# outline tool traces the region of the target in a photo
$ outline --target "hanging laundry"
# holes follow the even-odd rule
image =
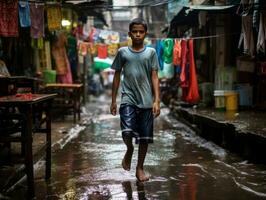
[[[55,62],[55,65],[57,77],[57,82],[60,83],[71,83],[73,82],[72,77],[70,65],[67,54],[66,49],[66,36],[62,33],[55,38],[55,39],[52,46],[52,55]]]
[[[92,27],[90,31],[89,36],[88,35],[89,42],[96,42],[98,40],[100,32],[100,29],[95,29],[97,28]]]
[[[59,6],[55,6],[51,7],[48,7],[47,10],[47,17],[48,29],[51,31],[53,31],[61,29],[61,24],[62,18],[61,7]]]
[[[81,41],[79,41],[78,46],[78,51],[79,55],[86,56],[89,48],[89,43]]]
[[[118,44],[109,44],[108,47],[108,55],[111,56],[115,56],[118,50]]]
[[[173,48],[174,44],[173,39],[167,38],[169,39],[165,39],[163,43],[164,45],[163,59],[165,63],[169,64],[172,63],[173,59]]]
[[[181,43],[181,68],[180,81],[180,85],[182,88],[187,87],[188,87],[188,80],[186,70],[187,72],[187,51],[188,53],[187,46],[187,42],[186,40],[182,40]]]
[[[108,54],[108,52],[107,45],[103,44],[100,44],[98,47],[98,58],[104,59],[107,58]]]
[[[173,78],[174,76],[174,68],[173,63],[164,63],[163,74],[164,78],[169,79]]]
[[[92,55],[96,56],[98,52],[98,44],[95,44],[91,43],[90,47],[90,51]]]
[[[72,59],[73,57],[73,59],[77,57],[77,41],[76,37],[73,36],[75,35],[69,34],[67,37],[67,51],[68,57]]]
[[[238,14],[241,16],[242,20],[241,24],[242,26],[241,34],[240,37],[238,47],[240,49],[243,42],[243,45],[244,53],[251,56],[252,58],[254,55],[254,46],[253,29],[252,27],[253,17],[251,14],[251,13],[253,9],[253,4],[254,0],[241,0],[241,2],[238,8],[237,13]]]
[[[37,38],[44,37],[44,4],[43,4],[34,3],[30,4],[30,9],[31,27],[31,33],[30,33],[32,38]]]
[[[252,21],[253,23],[253,28],[254,26],[257,32],[259,31],[260,17],[260,10],[259,12],[260,6],[260,0],[254,0],[254,8]]]
[[[99,37],[100,38],[104,41],[105,44],[115,43],[119,43],[119,39],[120,37],[118,32],[107,30],[100,30]]]
[[[207,20],[207,12],[205,11],[200,11],[198,15],[199,25],[199,29],[201,29],[206,26]]]
[[[84,38],[86,41],[89,36],[90,32],[90,31],[92,27],[90,22],[87,20],[86,23],[83,24],[82,33],[84,37]]]
[[[20,26],[23,27],[30,27],[31,25],[30,13],[30,9],[28,1],[19,1],[19,14]]]
[[[257,52],[261,52],[265,53],[265,48],[266,32],[266,18],[265,20],[266,15],[262,12],[261,14],[260,12],[260,17],[259,30],[258,34],[257,47]]]
[[[43,49],[44,47],[44,39],[42,38],[38,38],[36,39],[32,38],[31,41],[31,47],[34,48],[39,49]]]
[[[254,55],[254,42],[252,26],[252,16],[248,15],[249,16],[242,16],[242,30],[239,42],[239,47],[238,45],[239,49],[243,42],[244,48],[244,53],[249,55],[253,57]]]
[[[96,29],[93,35],[93,40],[94,42],[101,41],[99,39],[100,29]]]
[[[159,40],[157,40],[156,43],[156,52],[158,56],[158,58],[160,70],[163,70],[163,51],[164,53],[163,41]]]
[[[14,1],[0,1],[0,14],[1,12],[0,21],[0,36],[9,37],[18,37],[19,34],[18,29],[18,1],[16,0],[12,0]]]
[[[188,93],[186,99],[186,101],[192,104],[198,103],[198,102],[200,98],[198,88],[198,84],[196,70],[195,62],[194,57],[194,50],[193,41],[191,38],[188,42],[188,47],[189,49],[188,53],[189,65],[189,84]]]
[[[83,24],[78,24],[78,25],[75,29],[74,27],[73,34],[77,39],[81,39],[82,40],[84,36],[83,33]]]
[[[176,39],[175,42],[173,49],[173,64],[176,66],[180,66],[181,64],[181,41]]]
[[[74,83],[76,81],[78,77],[77,76],[78,61],[77,46],[77,41],[76,37],[74,37],[73,33],[72,33],[67,36],[67,53],[71,69],[72,75],[72,79],[73,77]]]
[[[112,31],[110,35],[108,37],[107,42],[110,43],[119,43],[120,39],[120,36],[118,32],[116,32]]]

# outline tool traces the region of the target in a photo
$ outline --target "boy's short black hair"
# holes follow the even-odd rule
[[[129,25],[129,31],[131,31],[134,24],[135,25],[143,25],[144,28],[147,33],[148,26],[147,28],[147,24],[143,19],[139,18],[135,18],[132,20],[131,21]]]

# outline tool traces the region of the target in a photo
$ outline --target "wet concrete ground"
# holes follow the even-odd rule
[[[149,181],[143,184],[136,182],[135,172],[137,149],[136,145],[130,173],[121,169],[121,161],[126,148],[122,141],[118,115],[114,117],[109,114],[109,102],[104,98],[100,98],[89,104],[83,112],[83,117],[87,128],[80,132],[70,132],[67,140],[59,142],[57,149],[52,155],[52,178],[48,184],[43,179],[44,171],[41,165],[36,171],[36,199],[62,199],[66,200],[87,199],[122,199],[196,200],[251,200],[266,199],[266,166],[252,164],[199,137],[187,127],[169,115],[169,110],[163,107],[161,117],[155,120],[154,144],[150,146],[145,163],[146,171],[151,177]],[[23,180],[9,195],[10,199],[23,199],[26,189],[26,184]]]

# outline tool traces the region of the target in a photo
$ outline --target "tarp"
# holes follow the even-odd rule
[[[200,11],[205,11],[209,13],[209,14],[236,13],[237,7],[237,5],[218,6],[210,5],[184,5],[184,6],[175,16],[175,17],[171,20],[167,38],[168,37],[175,37],[178,35],[176,31],[176,27],[180,27],[180,31],[184,33],[187,29],[191,27],[195,27],[199,26],[199,20],[198,15]]]

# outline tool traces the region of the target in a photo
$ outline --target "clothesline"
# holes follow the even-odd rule
[[[206,36],[202,36],[188,37],[171,38],[167,37],[154,37],[156,38],[149,37],[149,39],[156,40],[170,39],[185,40],[191,39],[195,40],[200,39],[206,39],[213,38],[224,37],[234,35],[238,35],[242,33],[232,33],[230,34],[219,34]]]
[[[236,33],[226,34],[219,34],[203,36],[185,37],[150,37],[148,36],[146,37],[152,40],[156,40],[171,39],[176,39],[180,40],[185,39],[195,39],[193,40],[201,39],[205,39],[221,37],[225,37],[235,35],[239,35],[242,33],[238,32],[234,32]],[[104,30],[102,31],[119,32],[117,33],[127,35],[127,32],[123,31],[119,31],[118,29],[118,31],[107,29],[99,29],[100,31]]]
[[[63,5],[59,2],[48,1],[38,0],[30,0],[26,1],[28,0],[22,0],[24,1],[20,1],[18,2],[23,2],[27,3],[27,2],[31,4],[46,5]]]

